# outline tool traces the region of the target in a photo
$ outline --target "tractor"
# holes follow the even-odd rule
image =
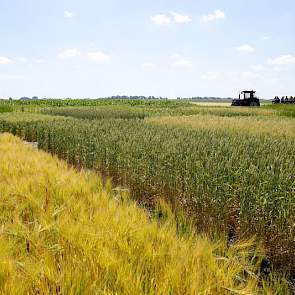
[[[232,102],[232,106],[260,106],[260,101],[258,97],[255,95],[256,91],[250,90],[252,91],[244,91],[240,92],[239,97],[238,99],[233,99]]]

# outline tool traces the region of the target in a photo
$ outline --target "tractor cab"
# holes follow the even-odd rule
[[[244,91],[240,92],[239,97],[238,99],[233,99],[232,102],[232,106],[260,106],[260,101],[258,97],[256,95],[256,91],[250,90],[252,91]]]

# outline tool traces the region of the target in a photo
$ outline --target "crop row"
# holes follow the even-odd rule
[[[113,105],[146,106],[167,106],[171,107],[180,105],[190,105],[190,103],[188,102],[171,101],[164,99],[115,99],[99,98],[97,99],[49,99],[27,100],[0,100],[0,104],[4,104],[16,106],[30,106],[35,107],[33,106],[52,107],[63,107],[74,106],[78,107],[85,106],[103,106],[108,105],[115,106]]]
[[[295,120],[292,118],[288,118],[280,116],[229,116],[227,117],[215,115],[203,115],[188,116],[166,116],[148,117],[144,120],[148,123],[186,128],[197,129],[217,129],[221,131],[223,130],[227,132],[246,133],[261,137],[266,136],[273,137],[275,141],[277,137],[291,137],[295,138]]]
[[[151,112],[147,110],[140,108],[134,108],[126,106],[101,106],[99,107],[70,107],[52,108],[48,108],[42,109],[42,113],[67,117],[72,117],[80,119],[87,119],[91,120],[96,119],[108,119],[112,118],[127,119],[143,119],[148,116],[149,116]]]
[[[131,119],[148,117],[153,116],[182,116],[205,115],[213,115],[221,117],[253,117],[259,116],[267,118],[268,117],[273,117],[277,115],[276,111],[272,109],[258,109],[222,107],[206,107],[190,104],[191,105],[183,104],[174,104],[172,103],[165,105],[156,104],[152,105],[138,105],[134,106],[126,105],[117,105],[109,106],[111,105],[91,107],[62,107],[42,108],[41,112],[46,114],[55,115],[78,118],[81,119],[90,119],[117,118]]]

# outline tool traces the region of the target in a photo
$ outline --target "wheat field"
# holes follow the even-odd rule
[[[0,152],[1,156],[0,169],[1,214],[0,265],[0,290],[2,294],[231,294],[257,294],[261,292],[265,294],[283,294],[287,291],[285,282],[274,278],[272,282],[260,283],[257,275],[260,253],[251,242],[244,242],[228,248],[224,242],[210,242],[207,238],[188,233],[184,235],[177,235],[175,221],[170,211],[162,204],[162,211],[166,213],[166,218],[160,222],[149,218],[144,210],[138,208],[125,192],[112,187],[110,183],[103,184],[101,178],[90,172],[77,172],[58,159],[22,143],[19,139],[3,133],[0,137]]]

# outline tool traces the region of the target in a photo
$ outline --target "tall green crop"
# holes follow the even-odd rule
[[[0,113],[12,112],[13,110],[14,109],[10,106],[5,104],[0,104]]]

